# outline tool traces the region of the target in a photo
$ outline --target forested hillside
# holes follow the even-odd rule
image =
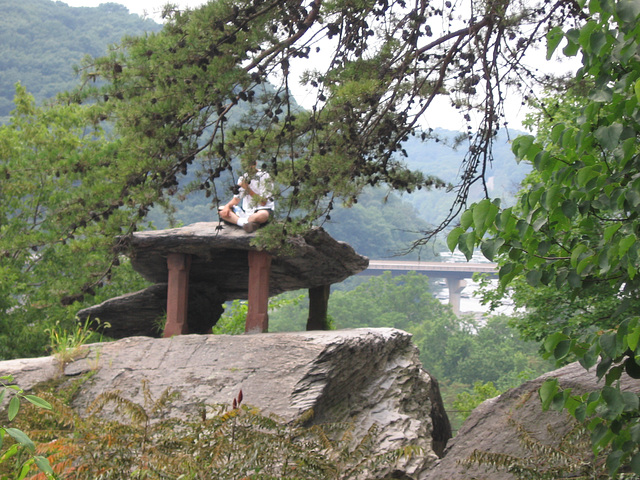
[[[4,122],[12,109],[16,82],[22,83],[39,102],[52,97],[61,91],[68,90],[79,81],[73,69],[85,55],[99,56],[107,53],[108,45],[118,42],[123,36],[140,34],[146,31],[158,31],[162,26],[151,20],[142,18],[135,14],[130,14],[124,6],[114,3],[104,3],[97,7],[70,7],[61,1],[41,0],[0,0],[0,73],[0,122]]]

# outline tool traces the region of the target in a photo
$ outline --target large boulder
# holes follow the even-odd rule
[[[421,480],[514,480],[518,477],[510,473],[504,468],[497,469],[477,461],[468,462],[476,452],[475,458],[487,460],[491,454],[495,454],[494,459],[511,457],[516,460],[533,458],[539,453],[531,445],[547,446],[547,453],[559,446],[563,438],[575,425],[575,421],[566,413],[552,410],[542,411],[538,390],[544,381],[550,377],[557,378],[561,387],[566,389],[571,387],[573,394],[581,394],[602,387],[602,382],[598,382],[594,369],[588,372],[576,362],[528,382],[499,396],[484,402],[474,410],[464,423],[454,439],[449,442],[444,455]],[[623,374],[621,381],[621,389],[640,392],[640,381]],[[538,462],[538,469],[546,468],[554,462],[554,455],[548,454]],[[585,449],[582,453],[588,457],[590,453],[589,442],[586,438]]]
[[[407,333],[393,329],[356,329],[339,331],[280,333],[235,336],[184,335],[163,339],[132,337],[109,343],[87,345],[84,357],[56,370],[54,358],[0,362],[0,371],[14,376],[19,385],[27,389],[59,371],[70,380],[84,372],[95,371],[74,400],[73,406],[82,414],[93,399],[102,392],[118,390],[135,402],[143,402],[143,382],[147,383],[151,395],[156,398],[168,389],[180,392],[180,398],[173,403],[172,413],[181,417],[198,413],[202,404],[230,404],[241,389],[246,403],[290,421],[312,408],[316,423],[351,421],[355,426],[355,439],[362,438],[373,424],[380,426],[377,452],[382,453],[411,445],[422,448],[423,453],[390,468],[417,479],[436,461],[451,434],[449,423],[442,404],[437,383],[421,366],[417,350]]]

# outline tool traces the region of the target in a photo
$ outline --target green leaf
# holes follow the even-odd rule
[[[637,411],[640,406],[640,400],[637,394],[633,392],[629,391],[625,391],[621,393],[624,405],[624,411],[628,412]]]
[[[606,466],[610,476],[612,478],[614,477],[621,464],[621,461],[624,454],[623,450],[613,450],[607,457],[606,462]]]
[[[591,436],[591,441],[594,446],[598,448],[602,447],[602,445],[607,443],[606,440],[609,434],[609,430],[605,424],[599,423],[593,428]]]
[[[467,261],[470,261],[473,256],[474,247],[475,247],[476,236],[474,231],[473,231],[460,235],[459,242],[459,248],[461,252],[466,256]]]
[[[635,22],[637,18],[640,13],[640,1],[636,0],[620,0],[616,5],[616,12],[620,19],[624,22],[630,23]]]
[[[40,456],[35,456],[33,457],[38,468],[43,472],[47,474],[51,475],[55,474],[47,458]]]
[[[555,350],[557,345],[561,342],[570,339],[567,335],[561,332],[555,332],[546,338],[544,342],[544,347],[546,351],[551,353]]]
[[[6,432],[11,436],[19,443],[31,451],[35,451],[35,444],[31,440],[25,433],[18,429],[14,428],[6,428]]]
[[[602,48],[606,43],[606,36],[604,32],[598,30],[593,32],[590,36],[589,41],[589,46],[592,52],[596,55],[598,55]]]
[[[640,79],[636,81],[634,87],[635,93],[638,100],[640,103]]]
[[[616,335],[613,333],[603,333],[599,339],[599,343],[601,347],[603,352],[609,357],[614,358],[617,356],[616,341]]]
[[[526,277],[527,283],[533,287],[535,287],[539,285],[542,274],[540,271],[536,270],[530,270],[526,275]]]
[[[500,237],[495,237],[497,238],[490,239],[482,242],[481,247],[480,247],[483,254],[488,260],[493,261],[496,254],[501,246],[505,243],[504,239]]]
[[[447,246],[452,253],[456,248],[458,246],[458,242],[459,238],[466,230],[461,227],[456,227],[451,231],[447,237]]]
[[[579,261],[582,254],[587,251],[587,246],[583,244],[578,244],[574,249],[571,256],[571,263],[572,267],[576,267]]]
[[[640,475],[640,452],[636,452],[632,457],[630,461],[630,466],[632,470],[636,475]]]
[[[542,402],[542,410],[544,411],[548,410],[555,396],[558,391],[558,380],[554,378],[545,380],[541,386],[539,390],[539,395]]]
[[[32,395],[25,395],[24,398],[31,403],[41,408],[48,409],[46,410],[51,410],[52,408],[51,404],[48,402],[36,396]]]
[[[637,240],[636,236],[632,234],[631,234],[623,238],[619,243],[619,256],[621,257],[626,253]]]
[[[621,223],[616,223],[614,224],[609,226],[604,229],[604,233],[603,238],[605,244],[609,243],[614,235],[619,230],[622,225]]]
[[[576,202],[572,200],[565,200],[562,204],[561,208],[563,213],[566,217],[570,219],[574,217],[578,210]]]
[[[631,330],[627,335],[627,344],[630,349],[635,352],[636,349],[640,340],[640,326],[637,326]]]
[[[489,218],[489,215],[492,205],[491,201],[488,199],[484,199],[473,206],[472,213],[473,211],[473,222],[474,228],[478,237],[482,237],[486,229],[486,225],[492,222],[494,220]]]
[[[588,166],[580,169],[577,174],[577,181],[578,185],[582,187],[586,186],[589,181],[594,178],[600,175],[597,171],[592,166]]]
[[[614,387],[608,386],[604,386],[602,390],[602,396],[608,408],[607,416],[612,419],[616,417],[621,414],[624,409],[625,404],[620,390]]]
[[[460,223],[461,223],[461,227],[466,231],[473,223],[473,211],[471,208],[466,210],[462,213]]]
[[[556,345],[556,346],[553,353],[556,360],[560,360],[566,357],[570,350],[571,345],[571,341],[569,340],[564,340],[560,342]]]
[[[619,145],[620,139],[623,129],[623,125],[619,123],[615,123],[611,125],[599,127],[594,134],[595,138],[600,142],[602,146],[609,150],[613,150]]]
[[[552,58],[553,54],[564,37],[564,32],[558,25],[550,30],[547,34],[547,55],[546,57],[548,61]]]
[[[9,421],[12,421],[16,416],[19,410],[20,405],[20,401],[18,396],[16,395],[11,398],[8,409],[8,417]]]

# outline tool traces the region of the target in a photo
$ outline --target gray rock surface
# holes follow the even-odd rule
[[[158,319],[164,316],[166,310],[167,254],[172,253],[184,253],[192,256],[189,278],[189,305],[187,322],[191,333],[206,333],[217,322],[224,302],[236,299],[246,299],[248,295],[248,251],[258,249],[251,243],[257,233],[248,234],[236,226],[226,225],[221,228],[219,222],[202,222],[179,228],[134,233],[132,237],[127,239],[128,245],[125,251],[131,258],[133,268],[154,285],[144,290],[111,299],[78,312],[77,316],[82,323],[88,318],[98,319],[103,323],[102,331],[112,338],[122,338],[138,335],[160,337],[162,333],[158,326]],[[314,228],[303,236],[288,239],[290,249],[288,255],[274,254],[271,267],[270,297],[286,291],[311,288],[337,283],[368,268],[368,259],[358,254],[346,243],[337,241],[321,228]],[[104,328],[104,322],[109,322],[110,327]]]
[[[496,470],[485,466],[473,465],[467,468],[459,462],[470,457],[474,450],[510,455],[520,458],[530,457],[531,452],[523,447],[512,419],[526,429],[537,440],[547,445],[557,446],[559,438],[570,430],[573,424],[568,414],[550,410],[542,412],[538,391],[541,384],[549,377],[557,377],[562,388],[571,388],[574,394],[579,394],[601,387],[603,382],[598,383],[594,368],[587,372],[576,362],[544,375],[483,403],[472,412],[445,450],[445,454],[421,480],[515,480],[517,477],[502,470]],[[640,380],[633,379],[623,374],[621,386],[624,390],[640,391]]]
[[[395,467],[415,478],[423,474],[436,460],[450,434],[450,427],[442,405],[437,384],[422,368],[410,335],[396,329],[357,329],[336,331],[280,333],[234,336],[184,335],[163,339],[132,337],[109,343],[87,345],[84,357],[65,366],[63,374],[70,379],[95,369],[95,373],[83,386],[73,406],[81,413],[97,395],[105,391],[120,390],[124,396],[136,402],[142,402],[142,381],[146,382],[155,399],[167,389],[178,390],[182,396],[174,404],[174,415],[197,413],[203,403],[229,405],[241,389],[246,403],[291,420],[311,408],[315,413],[314,422],[352,421],[357,427],[354,435],[360,439],[375,422],[380,428],[379,451],[383,452],[410,445],[421,447],[425,453]],[[0,362],[0,371],[12,373],[20,386],[29,387],[60,370],[52,357],[41,359]]]
[[[202,222],[179,228],[135,233],[129,242],[129,253],[134,269],[149,281],[156,283],[166,282],[167,276],[166,257],[168,253],[185,253],[193,255],[190,273],[190,281],[200,284],[214,284],[225,300],[247,299],[248,271],[247,251],[257,249],[251,242],[257,233],[248,234],[238,227],[226,225],[220,230],[218,222]],[[367,268],[369,259],[358,254],[346,243],[337,241],[321,228],[314,228],[303,236],[289,238],[290,254],[284,255],[274,254],[271,267],[270,295],[276,295],[285,291],[309,288],[337,283]]]

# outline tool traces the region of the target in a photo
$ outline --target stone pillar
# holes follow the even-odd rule
[[[306,330],[328,330],[329,328],[327,317],[329,296],[330,296],[330,285],[322,285],[324,286],[314,287],[309,289],[309,313]]]
[[[263,251],[250,250],[248,253],[249,273],[248,296],[248,310],[245,329],[245,333],[263,333],[268,331],[268,310],[269,288],[269,282],[271,270],[271,255]]]
[[[449,303],[452,307],[454,314],[458,316],[460,313],[460,300],[462,291],[466,285],[466,281],[464,279],[454,278],[449,277],[446,279],[449,292]]]
[[[187,315],[188,307],[188,300],[189,274],[191,263],[191,255],[178,253],[170,253],[167,258],[168,274],[168,281],[166,322],[163,336],[166,337],[188,333]]]

